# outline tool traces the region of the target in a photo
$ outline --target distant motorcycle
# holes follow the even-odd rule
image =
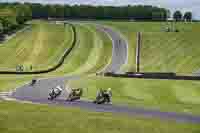
[[[52,88],[51,92],[49,94],[48,100],[53,100],[59,96],[60,96],[62,92],[62,88],[59,86],[55,87],[57,88]]]
[[[32,86],[34,86],[36,84],[37,80],[38,79],[32,79],[31,83],[29,84]]]

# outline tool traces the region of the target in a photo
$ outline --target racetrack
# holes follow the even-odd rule
[[[66,106],[80,107],[81,108],[91,110],[91,111],[104,112],[121,113],[131,115],[140,115],[150,117],[155,117],[160,118],[164,120],[172,119],[177,121],[186,122],[200,123],[200,116],[195,116],[187,114],[180,114],[172,112],[162,112],[158,110],[151,110],[140,108],[132,108],[124,106],[108,105],[97,105],[90,103],[92,102],[85,101],[81,101],[70,103],[68,103],[64,101],[65,99],[66,91],[64,91],[61,97],[60,97],[56,100],[52,102],[48,101],[47,99],[49,91],[49,89],[58,85],[64,86],[65,81],[75,79],[79,79],[79,76],[73,76],[69,77],[67,76],[65,77],[55,78],[39,80],[38,83],[37,82],[35,86],[29,86],[28,84],[24,86],[19,88],[13,93],[11,97],[19,100],[26,101],[30,101],[35,103],[48,104],[52,104]],[[121,45],[121,41],[118,43],[121,39],[118,34],[111,30],[110,28],[106,27],[101,27],[100,31],[101,30],[105,32],[112,38],[113,42],[113,51],[112,62],[103,70],[106,72],[110,71],[115,72],[119,72],[122,65],[126,63],[126,56],[127,52],[125,52],[127,47],[124,44],[122,49]],[[123,57],[123,59],[119,61],[119,57]],[[124,52],[119,52],[122,50]]]
[[[46,98],[48,97],[48,93],[52,87],[54,87],[58,85],[63,86],[61,87],[65,86],[65,81],[68,80],[76,80],[80,78],[81,77],[76,76],[73,76],[69,77],[55,78],[39,80],[34,86],[30,86],[29,84],[22,86],[24,87],[17,88],[15,92],[11,94],[11,98],[14,98],[18,100],[31,102],[41,104],[57,105],[61,106],[72,107],[77,107],[88,110],[92,111],[101,112],[105,112],[120,113],[128,115],[139,115],[147,117],[153,117],[158,118],[164,120],[174,120],[179,122],[183,122],[200,123],[200,116],[197,116],[189,114],[183,113],[167,112],[163,112],[158,110],[154,110],[141,108],[124,106],[120,105],[96,105],[89,101],[78,101],[70,103],[65,101],[67,95],[67,91],[63,91],[62,95],[54,101],[50,101]]]
[[[98,105],[91,103],[93,102],[85,101],[80,101],[70,102],[66,102],[65,99],[57,99],[53,101],[49,101],[47,98],[43,99],[45,98],[38,99],[40,98],[26,97],[15,97],[19,100],[26,101],[30,101],[34,103],[43,104],[55,105],[59,105],[69,107],[76,107],[92,111],[100,112],[104,112],[119,113],[130,115],[139,115],[147,117],[152,117],[159,118],[165,120],[175,120],[179,122],[187,122],[196,123],[200,123],[200,116],[196,116],[188,114],[171,112],[163,112],[156,110],[151,110],[140,108],[132,108],[124,106],[110,105]]]
[[[118,32],[113,31],[113,29],[100,25],[96,25],[99,31],[103,31],[103,32],[107,33],[107,35],[111,38],[113,45],[112,60],[110,64],[102,71],[105,72],[116,72],[114,73],[120,72],[121,67],[126,64],[127,64],[128,58],[128,45],[126,41],[126,40],[123,39]]]
[[[63,87],[64,87],[64,82],[68,80],[77,79],[80,77],[78,76],[74,76],[68,77],[70,76],[64,76],[66,77],[55,78],[39,80],[39,81],[36,86],[32,87],[33,86],[26,85],[15,90],[17,91],[13,93],[13,96],[20,99],[20,97],[25,98],[23,97],[28,98],[45,99],[49,96],[48,95],[50,89],[59,85]],[[98,25],[98,29],[106,33],[110,36],[113,41],[112,61],[111,62],[103,71],[104,72],[112,71],[113,72],[117,72],[120,70],[121,66],[125,64],[126,63],[127,55],[128,57],[127,50],[126,41],[121,38],[119,34],[114,32],[110,28]],[[66,91],[63,91],[63,93],[61,97],[60,97],[61,99],[65,97],[66,93]],[[119,43],[119,39],[120,41],[122,43]]]
[[[63,87],[64,87],[64,82],[68,80],[71,80],[75,78],[79,79],[79,76],[64,76],[66,77],[55,78],[40,80],[39,81],[36,86],[33,87],[26,85],[17,89],[16,92],[14,92],[13,96],[18,98],[23,97],[40,98],[46,99],[48,96],[49,89],[50,89],[59,85]],[[118,33],[116,33],[110,29],[110,28],[98,25],[98,29],[102,31],[107,33],[111,38],[113,41],[113,54],[111,63],[107,66],[106,67],[103,71],[106,72],[110,71],[114,72],[118,72],[120,69],[122,65],[126,63],[127,55],[127,49],[126,45],[125,40],[122,39]],[[60,97],[62,98],[65,96],[66,92],[67,91],[64,91],[62,96]],[[119,43],[118,43],[119,40],[125,44]]]

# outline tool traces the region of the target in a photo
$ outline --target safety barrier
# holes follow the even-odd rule
[[[112,73],[104,73],[103,75],[107,77],[111,77],[126,78],[132,78],[147,79],[156,79],[171,80],[200,80],[200,76],[190,76],[182,75],[178,75],[175,73],[152,73],[154,72],[150,73],[133,73],[135,72],[131,73],[120,74]]]

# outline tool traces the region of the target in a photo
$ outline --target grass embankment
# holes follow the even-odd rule
[[[199,61],[200,53],[200,49],[198,49],[200,39],[197,32],[194,31],[192,32],[169,33],[144,33],[143,38],[142,52],[141,61],[142,67],[141,65],[141,70],[147,72],[151,71],[168,72],[186,73],[190,73],[197,72],[200,68],[200,59]]]
[[[136,33],[140,31],[143,35],[142,38],[141,61],[141,71],[148,72],[167,72],[188,73],[192,73],[198,71],[200,67],[200,63],[199,59],[200,53],[198,46],[200,39],[198,36],[200,29],[199,27],[200,23],[177,23],[175,24],[177,28],[181,32],[175,33],[168,33],[164,32],[165,27],[171,24],[156,22],[106,22],[104,23],[113,27],[122,33],[127,39],[129,43],[129,58],[128,67],[126,67],[126,71],[135,71],[135,55],[136,37]]]
[[[116,114],[88,112],[81,110],[77,108],[75,109],[58,107],[54,106],[38,105],[33,105],[16,103],[8,102],[0,102],[0,132],[3,133],[30,133],[34,132],[41,133],[47,132],[49,133],[53,133],[57,132],[62,133],[71,132],[80,133],[78,132],[85,133],[122,133],[120,132],[127,133],[135,132],[140,133],[178,133],[176,132],[185,133],[198,133],[200,130],[200,128],[198,124],[181,123],[177,123],[173,121],[163,121],[158,119],[144,118],[136,116],[129,116]]]
[[[200,84],[199,82],[191,81],[181,81],[159,80],[154,80],[132,79],[125,79],[113,78],[91,77],[84,77],[79,80],[73,80],[68,82],[71,87],[78,87],[88,88],[88,91],[85,91],[84,97],[94,101],[96,95],[97,89],[102,88],[106,89],[107,88],[112,88],[113,94],[113,104],[123,104],[131,106],[136,106],[144,108],[148,108],[160,110],[164,111],[181,112],[199,114],[200,110],[200,89],[199,91]]]
[[[112,54],[112,44],[110,39],[103,33],[97,31],[94,26],[90,25],[82,25],[76,24],[77,38],[77,43],[74,49],[66,59],[62,67],[55,71],[55,74],[58,74],[67,73],[70,75],[85,74],[89,74],[94,73],[104,68],[110,61]]]
[[[33,76],[9,76],[3,75],[5,76],[1,76],[0,79],[0,92],[9,91],[17,88],[18,87],[19,87],[31,81],[32,77]]]
[[[53,72],[46,74],[37,75],[23,76],[9,76],[3,75],[0,79],[0,91],[7,91],[15,88],[27,82],[30,82],[31,79],[35,77],[42,77],[57,76],[65,74],[84,74],[95,73],[95,72],[100,70],[108,64],[111,58],[112,52],[112,46],[111,41],[104,33],[100,32],[98,32],[94,26],[90,25],[86,25],[80,26],[81,25],[76,25],[77,34],[78,38],[77,43],[75,47],[70,54],[65,60],[63,66],[54,72]],[[53,57],[56,58],[56,56],[60,57],[63,53],[60,52],[64,50],[64,46],[65,45],[63,42],[63,46],[58,48],[57,51],[54,49],[55,52],[51,54],[55,54],[52,58],[49,62],[53,62],[49,66],[54,64],[58,62],[54,61],[56,60],[52,61]],[[69,42],[68,43],[67,47],[68,47],[72,44],[73,38],[72,34],[70,32],[71,32],[71,28],[67,28],[67,29],[66,33],[70,33],[65,37],[65,41]],[[35,22],[32,24],[34,24],[32,29],[34,30],[38,29],[39,22]],[[42,22],[41,25],[46,28],[53,25],[54,24],[49,24]],[[39,58],[33,58],[29,61],[37,60],[42,60]],[[18,35],[16,36],[22,37],[26,33],[19,33],[23,35]],[[4,47],[9,46],[8,47],[13,45],[11,44],[6,44],[8,45],[4,45]],[[60,25],[56,25],[56,27]],[[46,51],[42,51],[40,52],[44,52]],[[18,44],[21,45],[23,44]],[[33,44],[36,45],[38,44]],[[14,48],[9,48],[12,49]],[[41,59],[44,60],[46,59]]]
[[[72,30],[70,26],[68,24],[64,29],[64,26],[62,25],[51,24],[47,22],[43,21],[39,21],[31,23],[31,28],[30,28],[20,33],[8,41],[7,41],[3,44],[1,44],[0,51],[0,68],[4,68],[4,70],[11,70],[9,69],[15,70],[16,66],[20,64],[25,66],[25,71],[31,71],[30,68],[31,64],[33,66],[33,70],[39,70],[48,68],[57,63],[57,61],[61,56],[67,48],[71,46],[71,42]]]
[[[181,81],[159,80],[120,79],[108,78],[103,78],[91,77],[89,78],[83,78],[77,81],[70,81],[71,87],[84,87],[89,89],[89,93],[86,93],[86,97],[90,99],[94,99],[96,92],[97,88],[106,88],[110,87],[113,88],[113,99],[115,104],[128,104],[132,106],[138,106],[147,108],[158,109],[165,111],[173,111],[191,113],[199,114],[200,110],[199,106],[200,104],[200,93],[199,89],[200,85],[199,82],[191,81]],[[145,71],[157,71],[155,72],[166,70],[172,70],[180,72],[192,72],[194,68],[198,68],[198,48],[197,44],[199,38],[197,36],[198,27],[199,23],[189,24],[177,24],[180,30],[180,33],[165,33],[161,31],[163,23],[153,23],[117,22],[106,22],[107,25],[111,25],[116,30],[118,30],[128,38],[129,38],[129,47],[134,49],[135,45],[131,45],[136,43],[131,40],[131,36],[138,31],[143,31],[145,39],[142,45],[142,70]],[[129,62],[130,68],[134,66],[134,62]],[[128,52],[134,61],[133,53]],[[194,26],[194,30],[190,27]],[[167,54],[170,56],[163,56]],[[126,69],[129,71],[130,69]],[[166,62],[171,61],[168,63]]]
[[[200,131],[199,125],[194,125],[187,123],[177,123],[173,121],[163,121],[155,119],[149,119],[138,117],[122,116],[118,114],[102,113],[92,113],[77,109],[72,109],[57,107],[50,107],[39,105],[33,105],[4,102],[0,102],[0,128],[1,132],[21,132],[19,133],[28,132],[96,132],[94,133],[103,132],[122,132],[153,133],[157,132],[168,133],[175,133],[179,132],[184,133],[195,133]],[[94,99],[98,88],[106,88],[111,87],[113,91],[113,104],[127,104],[130,106],[137,106],[146,108],[159,109],[165,111],[172,111],[192,113],[199,115],[200,109],[200,99],[199,82],[189,81],[148,80],[136,79],[120,79],[96,77],[83,77],[82,79],[69,82],[72,87],[79,87],[88,88],[88,92],[85,92],[84,96],[90,99]],[[78,33],[81,41],[78,43],[84,43],[81,45],[76,45],[76,49],[71,54],[65,62],[72,65],[67,66],[63,66],[65,71],[64,72],[79,70],[79,72],[85,72],[89,71],[87,67],[91,70],[93,67],[88,66],[81,70],[79,68],[91,59],[89,57],[93,48],[97,47],[93,44],[89,44],[89,42],[94,42],[95,34],[91,34],[92,28],[88,29],[89,27],[80,26]],[[129,70],[134,69],[134,62],[129,62],[129,66],[125,69]],[[123,23],[121,27],[126,27],[128,23]],[[128,46],[134,50],[135,45]],[[83,55],[78,53],[81,51],[85,54]],[[145,25],[143,27],[151,27]],[[132,34],[130,34],[130,42]],[[132,23],[131,26],[127,29],[131,29]],[[128,56],[133,56],[133,53]],[[90,38],[88,40],[84,37]],[[124,34],[126,31],[124,28]],[[2,88],[6,88],[6,84],[5,86]],[[84,46],[86,47],[84,51]],[[78,62],[83,60],[83,62]]]

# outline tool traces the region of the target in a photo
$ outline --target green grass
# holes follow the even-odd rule
[[[177,23],[177,27],[181,30],[179,33],[166,33],[162,31],[163,26],[164,28],[164,23],[136,22],[101,22],[105,24],[110,26],[115,30],[119,31],[125,36],[129,43],[129,60],[128,64],[124,67],[127,71],[134,70],[135,62],[134,63],[135,55],[134,51],[136,43],[136,39],[134,37],[138,31],[143,31],[143,35],[144,37],[142,47],[142,54],[141,58],[142,64],[142,71],[171,72],[177,72],[184,73],[193,72],[200,68],[199,57],[198,42],[200,42],[198,35],[199,27],[199,23],[188,24],[184,23]],[[127,104],[131,106],[136,106],[161,110],[166,111],[173,111],[190,113],[199,114],[200,110],[200,92],[199,88],[200,86],[199,82],[191,81],[150,80],[132,79],[119,79],[111,78],[89,77],[84,77],[80,80],[77,80],[69,82],[72,87],[81,87],[88,88],[89,91],[85,94],[85,98],[93,99],[96,94],[96,90],[99,88],[113,88],[113,94],[114,92],[113,100],[115,104]]]
[[[46,22],[44,21],[33,21],[31,24],[31,28],[19,33],[13,38],[1,45],[0,50],[0,68],[3,70],[15,70],[15,67],[19,64],[23,64],[25,67],[25,71],[30,71],[30,67],[32,64],[34,70],[41,70],[49,68],[55,65],[60,58],[64,51],[72,45],[73,37],[71,26],[67,25],[64,29],[64,26]],[[90,73],[94,73],[104,68],[110,61],[112,53],[112,46],[111,41],[104,33],[98,32],[94,26],[90,25],[80,25],[76,24],[77,36],[77,43],[75,47],[70,54],[65,60],[64,65],[55,72],[46,75],[60,75],[64,73],[77,74]]]
[[[200,89],[199,91],[200,84],[199,82],[191,81],[184,81],[162,80],[155,80],[133,79],[127,79],[111,78],[95,77],[89,76],[91,77],[83,77],[79,80],[72,80],[67,82],[71,87],[80,88],[78,87],[88,88],[85,91],[84,97],[91,100],[94,100],[96,95],[97,89],[102,88],[106,89],[107,88],[112,88],[113,94],[113,104],[121,104],[129,106],[136,106],[144,108],[148,108],[160,110],[164,111],[181,112],[197,114],[199,115],[200,109]]]
[[[31,81],[32,77],[33,76],[9,76],[3,75],[5,76],[1,76],[0,79],[0,92],[13,90],[17,88],[18,87],[19,87]]]
[[[110,61],[112,54],[112,45],[111,41],[104,33],[98,32],[94,26],[90,25],[80,25],[76,24],[77,38],[77,43],[75,47],[68,57],[66,58],[64,63],[63,66],[51,74],[59,74],[68,73],[68,75],[81,74],[89,74],[94,73],[104,68]]]
[[[16,65],[21,64],[25,66],[25,70],[29,70],[30,72],[30,65],[34,66],[33,67],[33,70],[39,70],[47,68],[57,63],[57,61],[61,56],[67,48],[71,46],[72,34],[72,30],[70,26],[68,24],[64,29],[64,25],[57,25],[48,23],[44,21],[36,21],[31,24],[31,28],[23,32],[18,33],[15,37],[10,40],[5,42],[6,43],[1,44],[0,51],[0,68],[8,69],[12,69],[15,70]]]
[[[141,133],[178,133],[176,132],[185,133],[196,133],[200,132],[200,128],[198,124],[180,123],[170,120],[163,121],[158,119],[145,118],[137,116],[129,116],[117,114],[105,113],[90,112],[78,109],[79,108],[65,108],[53,106],[41,105],[34,105],[17,103],[7,102],[0,102],[0,132],[3,133],[34,133],[32,132],[43,133],[45,132],[52,133],[58,132],[61,133],[71,132],[80,133],[78,132],[85,133],[130,133],[134,132]]]
[[[199,46],[200,39],[197,32],[182,32],[178,33],[144,33],[143,36],[143,41],[141,58],[141,62],[142,66],[141,67],[142,71],[148,71],[146,72],[152,71],[169,72],[186,73],[190,73],[197,72],[200,68],[200,63],[199,59],[200,55],[200,51],[198,48],[198,44]]]
[[[104,33],[103,32],[99,32],[95,27],[96,26],[90,25],[86,25],[91,31],[94,35],[94,43],[96,46],[93,50],[93,54],[90,55],[90,60],[91,61],[87,62],[87,65],[84,66],[91,69],[88,69],[88,73],[94,73],[98,71],[100,71],[106,67],[111,61],[112,53],[112,43],[108,36]],[[93,67],[88,67],[88,63],[89,64],[91,65],[91,64],[95,62],[95,65],[91,66]]]
[[[10,76],[2,75],[0,78],[0,91],[6,91],[14,89],[19,86],[22,85],[27,82],[30,82],[31,79],[35,77],[39,78],[46,77],[55,76],[59,76],[65,74],[75,74],[94,73],[102,69],[110,62],[111,56],[112,46],[111,41],[104,33],[100,32],[98,32],[94,26],[90,25],[76,25],[76,29],[78,33],[78,37],[80,37],[77,42],[78,42],[75,47],[67,58],[66,58],[63,66],[54,72],[53,72],[46,74],[37,75],[23,76]],[[60,52],[64,50],[66,44],[63,43],[63,46],[58,48],[56,51],[54,48],[54,53],[52,53],[52,58],[48,59],[49,61],[48,67],[58,62],[53,61],[53,58],[60,57],[62,53]],[[69,33],[67,37],[66,36],[66,41],[68,41],[68,43],[67,47],[69,47],[73,40],[73,37],[71,33],[71,30],[68,26],[66,33]],[[48,24],[44,22],[40,22],[36,21],[37,22],[33,22],[33,26],[38,27],[38,25],[42,25],[42,27],[47,27],[51,26],[51,28],[53,24]],[[32,61],[34,60],[38,62],[39,58],[33,58],[29,60]],[[11,46],[15,44],[4,44],[4,46],[2,47]],[[20,37],[19,38],[25,34],[26,33],[19,33],[23,35],[16,35]],[[45,65],[41,68],[45,69]],[[57,25],[53,28],[55,28],[60,25]],[[13,47],[9,48],[13,50]],[[72,38],[71,40],[69,39]],[[89,38],[91,39],[86,39]],[[40,51],[43,52],[45,51]]]
[[[65,60],[64,65],[56,71],[63,73],[63,72],[72,73],[76,71],[77,69],[81,68],[82,65],[87,61],[89,57],[92,52],[94,46],[93,39],[93,35],[86,27],[78,25],[76,25],[77,37],[77,42],[74,48],[70,54]]]
[[[125,36],[129,43],[129,58],[128,65],[124,68],[128,71],[135,71],[135,56],[136,36],[137,32],[141,31],[143,36],[142,40],[141,61],[141,71],[148,72],[167,72],[188,73],[192,73],[198,71],[200,67],[199,56],[200,56],[199,52],[198,45],[200,41],[198,34],[200,30],[200,23],[176,23],[176,27],[181,31],[178,33],[167,33],[163,31],[167,24],[168,23],[152,22],[102,22],[105,24],[110,26],[119,31]]]
[[[5,102],[0,102],[0,131],[8,133],[11,132],[72,132],[107,132],[111,133],[120,132],[127,133],[125,132],[150,133],[175,133],[179,132],[184,133],[196,133],[200,132],[199,125],[195,125],[187,123],[177,123],[173,121],[164,121],[153,118],[149,119],[140,117],[106,113],[89,112],[79,109],[64,108],[55,106],[51,107],[44,105],[34,105]],[[78,87],[89,88],[84,93],[84,97],[90,100],[94,100],[97,88],[107,88],[111,87],[113,92],[113,104],[123,104],[129,106],[139,107],[164,111],[184,112],[194,114],[200,114],[200,83],[195,81],[181,81],[159,80],[127,79],[120,79],[90,76],[91,77],[83,77],[79,80],[72,80],[68,82],[71,87]],[[129,58],[128,65],[123,66],[123,70],[131,71],[135,71],[135,55],[136,31],[143,31],[145,39],[142,50],[147,52],[142,53],[142,71],[166,71],[191,72],[198,67],[198,50],[197,48],[199,27],[199,23],[189,24],[178,24],[176,25],[184,30],[178,34],[161,32],[162,23],[146,23],[124,22],[102,22],[111,26],[116,30],[120,31],[124,37],[129,41]],[[64,65],[56,71],[52,73],[38,76],[47,76],[69,74],[78,74],[82,73],[87,74],[95,72],[102,69],[110,60],[112,47],[109,38],[104,34],[96,31],[96,27],[89,25],[77,25],[78,41],[72,52],[66,59]],[[32,76],[4,76],[0,78],[0,91],[6,91],[21,85],[30,80]],[[12,51],[13,47],[19,45],[9,45],[0,46]],[[69,35],[68,42],[71,44],[73,36]],[[52,54],[56,58],[59,53],[55,53],[56,49]],[[40,63],[34,58],[27,57],[35,62]],[[8,62],[12,62],[12,58],[8,56]],[[169,53],[172,53],[170,57],[164,55]],[[52,56],[52,62],[48,61],[50,65],[54,60]],[[27,46],[29,50],[33,47]],[[157,55],[159,57],[152,58]],[[170,59],[171,63],[167,63]],[[20,36],[15,39],[20,39]],[[163,60],[158,60],[162,57]],[[181,55],[183,51],[184,56]],[[172,52],[175,48],[176,51]],[[189,59],[185,58],[186,55]]]

